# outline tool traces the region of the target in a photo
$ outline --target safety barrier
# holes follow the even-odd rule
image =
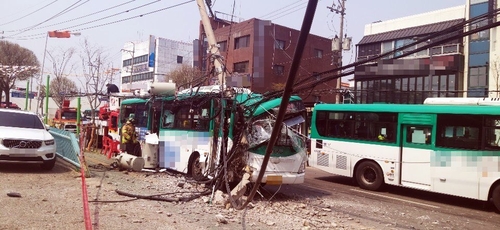
[[[68,162],[76,166],[76,167],[80,167],[80,163],[79,159],[80,149],[79,145],[78,140],[75,134],[67,131],[54,128],[50,128],[49,132],[51,133],[54,138],[56,145],[56,154],[63,159]]]

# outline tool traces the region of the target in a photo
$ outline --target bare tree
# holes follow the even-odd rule
[[[196,68],[192,67],[188,65],[182,65],[176,69],[165,75],[165,81],[167,81],[172,80],[179,88],[181,87],[186,88],[190,87],[193,82],[194,79],[200,76],[201,76],[201,71],[200,71]]]
[[[80,55],[83,72],[83,77],[79,78],[79,79],[83,86],[83,90],[89,102],[91,108],[92,126],[91,136],[87,148],[95,147],[96,142],[95,117],[95,111],[101,104],[100,98],[104,96],[107,88],[105,84],[113,82],[114,69],[112,67],[112,62],[108,59],[108,55],[104,51],[102,47],[97,47],[90,44],[86,38],[82,46],[83,50]]]
[[[1,92],[5,93],[5,100],[8,104],[10,101],[10,89],[14,88],[17,80],[26,80],[35,75],[39,70],[39,63],[37,59],[35,54],[30,50],[20,46],[20,45],[6,41],[0,41],[0,96]],[[0,99],[1,102],[1,96]]]
[[[58,107],[61,108],[63,100],[72,100],[74,97],[74,93],[78,91],[77,87],[73,81],[66,77],[72,72],[74,68],[74,64],[70,63],[75,51],[73,47],[68,49],[61,49],[57,52],[47,52],[49,60],[52,62],[52,72],[54,77],[51,82],[50,89],[50,93]],[[70,85],[65,85],[66,82]]]
[[[59,76],[61,77],[56,77],[55,79],[51,80],[49,88],[50,92],[50,95],[54,101],[58,106],[60,108],[62,107],[64,100],[71,100],[78,91],[78,87],[76,86],[75,82],[70,79],[69,78],[64,76]]]
[[[112,62],[108,59],[108,55],[104,51],[102,47],[92,46],[86,38],[82,46],[83,50],[80,55],[83,72],[83,77],[80,77],[79,79],[83,86],[83,91],[86,95],[92,110],[97,109],[101,104],[100,97],[104,96],[107,88],[106,85],[107,82],[112,82],[114,73],[112,66]],[[92,118],[96,115],[92,114]]]
[[[272,83],[272,87],[271,88],[276,91],[281,90],[283,90],[285,87],[285,83]]]

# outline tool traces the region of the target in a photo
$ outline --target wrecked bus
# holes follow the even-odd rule
[[[196,180],[200,180],[222,176],[229,182],[236,182],[240,180],[246,170],[251,172],[250,182],[255,182],[259,173],[277,113],[281,102],[280,98],[267,99],[262,95],[253,93],[247,89],[239,88],[230,88],[221,93],[218,86],[206,86],[180,91],[175,96],[154,97],[148,100],[144,100],[139,103],[140,111],[133,111],[141,116],[148,115],[143,121],[148,124],[137,125],[142,128],[148,128],[147,133],[156,134],[158,138],[158,167],[171,169],[188,174]],[[294,184],[303,183],[307,158],[306,153],[306,137],[305,116],[306,110],[300,97],[292,96],[279,137],[273,148],[273,151],[261,183],[268,184]],[[123,111],[123,117],[128,112]],[[127,99],[123,103],[128,104]],[[141,105],[147,105],[147,109]]]

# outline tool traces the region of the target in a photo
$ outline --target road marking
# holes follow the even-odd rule
[[[409,203],[418,205],[425,206],[437,209],[441,208],[439,206],[431,205],[423,203],[412,201],[402,199],[389,196],[379,194],[371,192],[355,189],[350,189],[353,191],[367,194],[371,195],[395,200]]]

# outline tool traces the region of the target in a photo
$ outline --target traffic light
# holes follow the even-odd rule
[[[69,31],[49,31],[48,33],[50,38],[54,37],[59,38],[70,38],[71,35]]]

